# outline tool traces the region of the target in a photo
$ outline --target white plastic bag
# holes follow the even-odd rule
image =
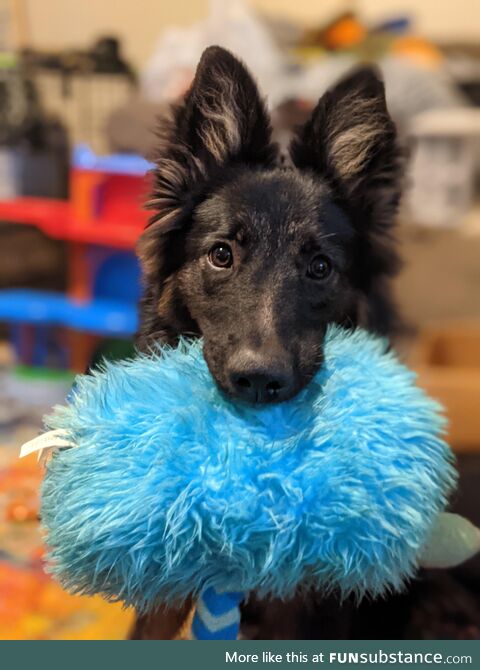
[[[255,15],[244,0],[211,0],[209,17],[205,20],[189,28],[170,28],[165,31],[159,41],[151,59],[141,78],[142,89],[145,97],[152,102],[169,102],[179,97],[188,87],[203,50],[210,45],[219,45],[228,49],[243,60],[256,78],[263,93],[267,95],[269,105],[273,107],[284,99],[286,82],[284,59],[265,26]]]

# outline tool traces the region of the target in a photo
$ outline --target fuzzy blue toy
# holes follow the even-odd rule
[[[325,363],[309,386],[295,398],[282,404],[258,407],[232,403],[215,385],[202,355],[201,342],[186,343],[123,363],[106,364],[101,372],[81,377],[68,407],[59,407],[46,423],[51,429],[64,429],[76,447],[55,452],[48,464],[43,488],[41,513],[50,550],[51,569],[67,589],[79,593],[99,593],[144,610],[203,592],[237,592],[288,597],[301,585],[350,594],[375,596],[399,587],[415,572],[420,552],[456,481],[450,450],[442,438],[444,422],[437,405],[415,385],[413,374],[388,350],[385,342],[359,330],[350,333],[331,326],[325,340]]]

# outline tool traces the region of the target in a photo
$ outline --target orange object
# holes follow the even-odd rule
[[[431,43],[421,38],[413,36],[398,37],[393,43],[391,49],[394,54],[410,58],[418,63],[431,67],[438,67],[444,60],[442,53]]]
[[[325,47],[332,49],[343,49],[355,47],[366,39],[367,32],[364,26],[353,16],[346,16],[331,25],[326,31],[324,37]]]
[[[13,521],[17,522],[32,521],[38,519],[38,502],[35,496],[25,500],[14,500],[7,504],[5,516],[7,521]]]
[[[68,339],[70,356],[69,367],[73,372],[83,374],[85,373],[91,363],[94,352],[99,343],[99,338],[93,334],[71,330],[67,330],[66,335]]]
[[[16,522],[35,521],[38,517],[39,498],[38,497],[38,489],[42,476],[41,469],[35,461],[34,465],[30,460],[30,466],[26,466],[20,462],[0,472],[0,495],[4,504],[3,512],[0,518],[8,522]]]
[[[86,245],[81,243],[77,244],[69,243],[68,252],[69,261],[68,265],[69,275],[68,283],[69,287],[68,293],[73,300],[82,302],[86,302],[91,299],[92,291],[92,279]]]
[[[83,170],[71,170],[70,177],[70,201],[79,223],[84,223],[88,226],[88,222],[96,216],[96,201],[98,202],[99,191],[105,178],[104,174],[99,172]]]

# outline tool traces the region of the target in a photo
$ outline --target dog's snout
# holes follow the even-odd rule
[[[290,395],[293,384],[293,374],[286,361],[279,357],[265,357],[251,350],[243,350],[233,357],[230,363],[229,377],[232,390],[235,395],[249,402],[258,403],[277,402],[286,398]]]

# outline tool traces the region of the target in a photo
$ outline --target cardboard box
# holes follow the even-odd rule
[[[462,320],[433,325],[423,329],[414,348],[410,363],[419,376],[418,383],[433,397],[437,399],[445,406],[449,425],[448,440],[455,451],[480,451],[480,320]]]

